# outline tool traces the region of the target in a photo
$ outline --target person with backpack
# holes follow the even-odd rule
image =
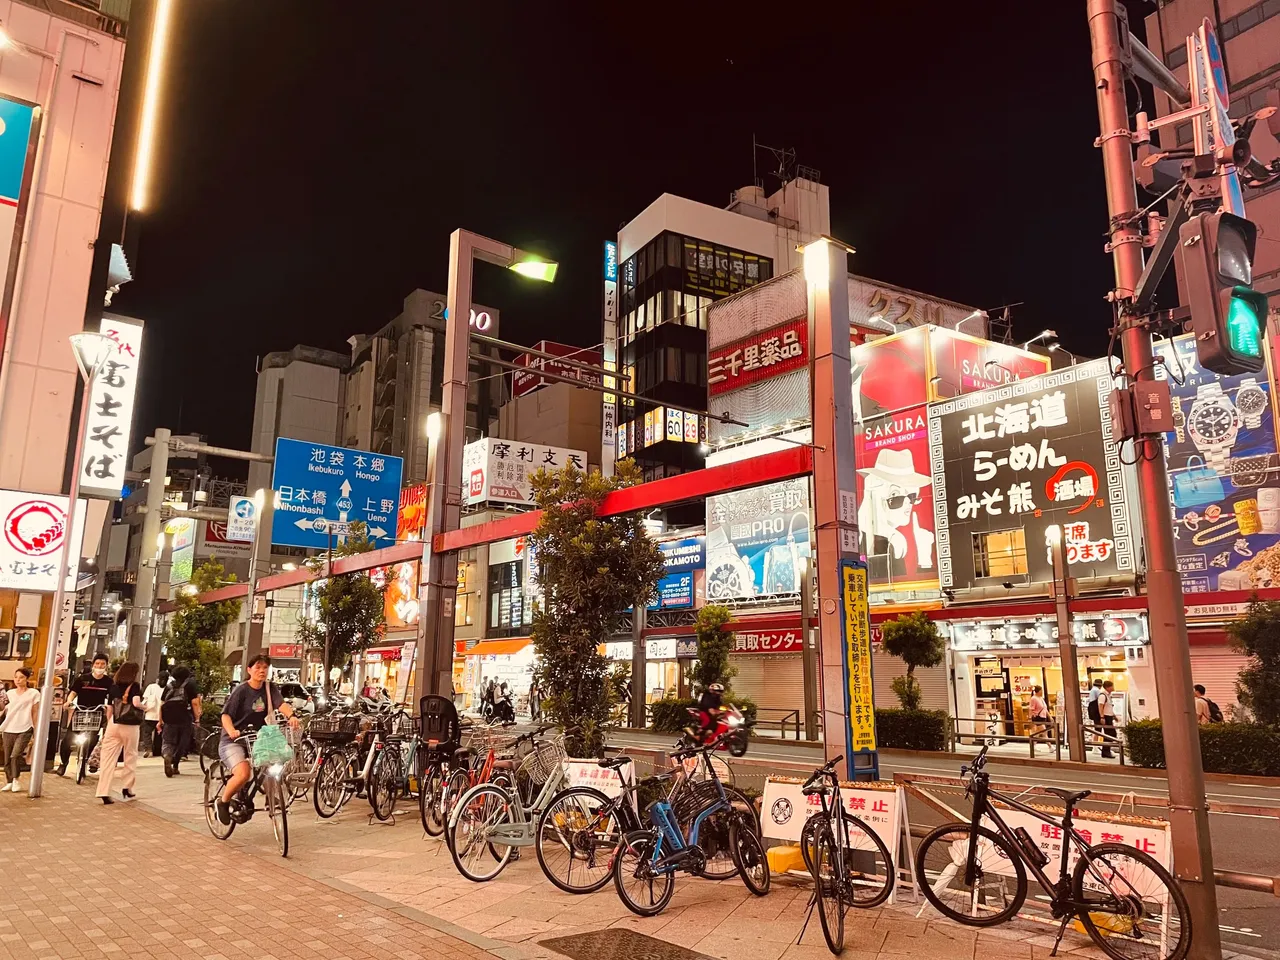
[[[1199,725],[1224,722],[1224,716],[1219,706],[1213,701],[1207,697],[1205,685],[1195,683],[1194,687],[1195,697],[1194,701],[1197,720]]]
[[[115,802],[111,796],[111,787],[116,771],[115,759],[122,751],[124,762],[122,789],[123,800],[134,799],[139,740],[145,712],[142,700],[142,690],[137,681],[140,671],[139,663],[125,662],[115,673],[106,705],[107,728],[102,740],[102,758],[96,795],[107,806]]]
[[[184,759],[191,743],[194,725],[200,721],[202,704],[199,688],[186,665],[174,668],[168,688],[164,692],[160,707],[160,721],[158,725],[162,738],[162,753],[166,778],[179,774],[179,763]]]
[[[1086,710],[1090,725],[1097,729],[1102,723],[1098,705],[1098,698],[1102,691],[1102,685],[1103,681],[1099,678],[1095,678],[1090,689]],[[1085,736],[1086,752],[1091,752],[1092,748],[1089,744],[1091,737]],[[1098,740],[1097,732],[1095,728],[1093,740]]]

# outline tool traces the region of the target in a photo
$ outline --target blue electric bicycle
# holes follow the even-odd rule
[[[666,908],[674,893],[676,872],[681,871],[697,876],[704,876],[708,858],[699,843],[699,830],[712,817],[727,819],[730,855],[745,885],[754,895],[763,896],[770,890],[770,872],[763,845],[748,814],[734,806],[728,797],[713,765],[706,765],[715,787],[715,797],[693,817],[687,838],[682,832],[668,800],[654,801],[645,812],[650,828],[627,833],[614,858],[613,873],[615,887],[622,902],[633,912],[642,916],[654,916]],[[672,759],[681,759],[716,750],[724,736],[705,745],[694,745],[671,752]]]

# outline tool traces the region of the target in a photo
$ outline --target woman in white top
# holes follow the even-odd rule
[[[17,667],[14,674],[15,689],[10,692],[7,709],[3,721],[0,725],[7,782],[0,790],[5,791],[20,792],[19,776],[20,764],[33,733],[40,696],[39,691],[29,683],[32,671],[25,667]]]
[[[142,700],[145,711],[145,718],[140,744],[143,756],[150,757],[159,754],[159,746],[157,742],[156,730],[161,717],[161,704],[165,687],[156,679],[148,685],[142,695]]]

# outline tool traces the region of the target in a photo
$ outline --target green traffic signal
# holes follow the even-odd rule
[[[1226,326],[1227,343],[1231,352],[1241,357],[1262,358],[1262,335],[1267,307],[1267,297],[1247,286],[1237,286],[1232,289],[1227,307]]]

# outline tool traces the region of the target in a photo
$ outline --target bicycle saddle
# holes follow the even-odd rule
[[[606,758],[598,761],[598,766],[604,768],[618,770],[632,763],[632,758],[628,756],[619,756],[614,758]]]
[[[1076,791],[1069,791],[1064,789],[1052,787],[1044,787],[1045,792],[1053,795],[1059,798],[1068,806],[1073,806],[1079,800],[1089,797],[1093,791],[1087,789]]]

